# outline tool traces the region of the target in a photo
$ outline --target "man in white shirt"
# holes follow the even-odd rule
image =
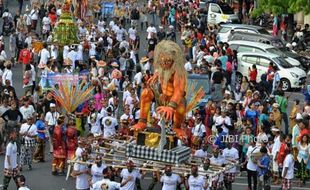
[[[96,158],[95,162],[91,167],[91,173],[92,177],[91,184],[94,184],[99,181],[103,179],[103,170],[107,168],[107,166],[106,165],[102,163],[102,158],[99,154]]]
[[[202,158],[206,158],[208,154],[207,149],[208,151],[208,145],[207,144],[203,144],[201,148],[201,149],[195,151],[195,152],[194,156],[197,157]]]
[[[172,169],[171,166],[166,166],[164,175],[161,176],[160,181],[162,184],[163,182],[162,190],[176,190],[178,185],[180,185],[182,182],[181,177],[179,175],[172,173]]]
[[[217,128],[220,127],[222,128],[224,132],[228,134],[229,130],[229,128],[233,125],[231,124],[231,120],[227,115],[226,116],[227,112],[228,111],[224,110],[221,112],[221,116],[217,117],[215,121],[215,125]]]
[[[136,26],[131,26],[133,27],[129,28],[128,32],[129,38],[130,41],[133,42],[136,40],[137,31],[135,27]]]
[[[206,128],[204,124],[202,122],[202,117],[199,115],[196,116],[195,127],[193,127],[191,133],[192,131],[192,141],[193,145],[197,147],[198,146],[199,146],[206,134]]]
[[[187,189],[194,190],[202,190],[207,189],[206,177],[202,176],[198,174],[198,167],[195,165],[193,165],[191,169],[191,174],[188,179],[188,180],[185,181],[185,185]]]
[[[50,103],[50,111],[46,113],[45,118],[46,125],[48,126],[49,136],[50,137],[54,136],[53,135],[54,128],[57,123],[57,121],[60,115],[56,110],[56,105],[54,103]],[[50,153],[54,152],[53,151],[53,148],[52,141],[50,138],[49,142],[50,148]]]
[[[189,57],[187,55],[186,60],[187,61],[184,66],[185,69],[188,73],[192,73],[192,69],[193,70],[191,62]]]
[[[9,137],[9,143],[7,144],[5,157],[4,166],[4,171],[3,186],[3,190],[7,190],[11,179],[12,177],[15,182],[17,187],[17,176],[18,176],[20,171],[19,170],[17,162],[17,144],[16,146],[17,132],[14,130],[12,130],[8,137]]]
[[[76,47],[75,46],[71,46],[70,49],[70,51],[67,56],[68,56],[68,60],[69,58],[72,62],[71,69],[74,70],[75,66],[75,62],[77,59],[77,54],[78,56],[76,49]]]
[[[45,42],[43,45],[43,49],[41,50],[39,54],[40,58],[39,64],[46,65],[50,57],[50,53],[47,49],[47,45]]]
[[[147,39],[151,39],[152,34],[156,35],[155,34],[157,33],[156,26],[155,28],[154,24],[152,24],[147,28],[146,32],[148,33],[147,38]]]
[[[102,124],[104,127],[104,131],[103,129],[104,133],[103,136],[104,138],[108,138],[116,134],[116,131],[118,127],[118,123],[116,119],[113,117],[112,116],[112,110],[109,106],[107,109],[107,116],[102,119]]]
[[[2,75],[2,79],[3,85],[6,85],[6,80],[10,81],[10,85],[13,86],[13,80],[12,82],[13,74],[11,68],[12,67],[12,63],[10,62],[5,62],[6,66],[6,67]]]
[[[219,155],[219,151],[221,151],[217,148],[216,147],[213,151],[213,155],[210,159],[210,164],[213,165],[222,167],[225,163],[225,161],[223,157]],[[219,189],[223,188],[223,182],[224,178],[223,174],[218,175],[220,176],[216,176],[212,179],[212,183],[211,185],[213,189]]]
[[[253,146],[254,144],[255,143],[251,142],[251,146],[248,147],[248,150],[246,155],[248,163],[247,161],[247,163],[248,187],[250,189],[252,189],[252,177],[253,179],[254,189],[256,189],[257,185],[257,165],[254,161],[254,155],[260,152],[260,146]]]
[[[139,180],[144,178],[145,172],[142,175],[139,170],[134,169],[134,164],[132,160],[130,160],[126,162],[127,167],[126,169],[122,169],[120,176],[121,178],[121,185],[120,190],[134,190],[135,188],[136,180],[139,179]]]
[[[121,24],[120,23],[117,29],[115,29],[116,37],[117,41],[121,42],[122,41],[124,36],[127,35],[126,29],[123,28]]]
[[[22,138],[23,143],[22,143],[21,147],[20,164],[21,167],[26,165],[28,166],[28,170],[31,170],[32,168],[32,163],[34,151],[35,151],[36,143],[35,137],[37,136],[37,128],[35,124],[34,126],[34,120],[32,115],[31,115],[26,118],[27,120],[27,122],[21,125],[21,127],[19,133]]]
[[[294,162],[295,164],[294,158],[292,154],[292,148],[290,144],[287,147],[288,155],[285,157],[283,165],[282,176],[282,190],[290,190],[291,188],[292,179],[294,178]]]
[[[232,146],[232,142],[228,142],[230,143],[227,143],[227,148],[224,149],[222,153],[222,155],[226,162],[226,164],[231,163],[237,163],[239,159],[239,153],[237,149],[233,147]],[[236,167],[234,167],[229,170],[225,172],[224,180],[225,186],[227,190],[232,190],[232,183],[235,181]]]
[[[105,168],[103,171],[103,179],[99,181],[92,185],[92,190],[100,190],[105,189],[102,187],[104,187],[109,190],[119,190],[122,184],[115,182],[110,180],[111,174],[111,172],[109,168]]]
[[[88,179],[90,172],[88,166],[84,164],[76,163],[75,162],[72,175],[75,177],[76,177],[76,190],[85,190],[90,188],[90,185]],[[88,160],[86,151],[82,152],[82,161],[86,162]]]
[[[277,159],[278,153],[280,149],[281,144],[280,137],[280,131],[276,126],[272,127],[272,132],[274,136],[274,144],[273,144],[271,153],[272,155],[272,166],[273,176],[275,184],[278,184],[279,170],[279,166],[277,162]]]
[[[23,116],[24,119],[27,119],[28,117],[32,117],[35,112],[34,108],[33,106],[29,104],[29,100],[26,96],[26,98],[24,98],[24,105],[20,107],[19,111],[20,111]]]

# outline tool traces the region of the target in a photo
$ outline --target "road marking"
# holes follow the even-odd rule
[[[309,190],[309,187],[294,187],[294,190]],[[248,186],[248,184],[243,183],[239,183],[233,182],[233,185],[246,186]],[[279,188],[282,186],[278,185],[271,185],[272,188]]]

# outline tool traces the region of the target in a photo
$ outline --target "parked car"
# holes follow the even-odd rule
[[[294,66],[299,67],[300,67],[300,62],[297,60],[290,57],[289,57],[279,49],[270,45],[258,42],[235,40],[237,41],[229,41],[228,43],[233,50],[237,50],[237,52],[249,52],[266,53],[270,53],[275,54],[284,58],[291,64]]]
[[[226,42],[228,41],[228,38],[231,32],[239,31],[244,32],[256,34],[261,34],[270,35],[270,33],[265,29],[259,26],[250,25],[238,24],[221,24],[220,27],[217,37],[217,41]]]
[[[229,34],[228,39],[228,41],[234,41],[238,40],[247,41],[258,42],[266,44],[271,45],[278,48],[283,48],[286,46],[284,42],[278,37],[271,36],[271,35],[251,33],[247,32],[239,31],[233,31]]]
[[[204,1],[200,1],[199,6],[200,15],[206,20],[208,24],[212,24],[231,23],[240,23],[240,21],[238,15],[234,13],[233,9],[226,3],[212,3]]]
[[[271,35],[260,34],[256,34],[244,32],[240,32],[234,31],[235,32],[231,32],[231,33],[228,38],[229,38],[228,41],[234,41],[238,40],[249,41],[258,42],[271,45],[278,48],[288,57],[292,58],[299,61],[303,70],[305,70],[308,75],[310,75],[310,58],[306,56],[300,55],[289,50],[288,49],[285,44],[280,38],[271,36]]]
[[[264,53],[247,52],[243,52],[238,54],[238,63],[237,76],[237,80],[240,81],[242,76],[247,76],[248,78],[249,72],[249,68],[252,68],[252,65],[256,65],[258,73],[257,80],[259,82],[262,75],[267,73],[269,64],[272,62],[277,67],[277,71],[280,76],[280,82],[283,90],[289,90],[292,88],[300,88],[302,84],[306,83],[306,72],[301,69],[292,65],[288,62],[282,57],[278,55],[269,53],[268,54]]]

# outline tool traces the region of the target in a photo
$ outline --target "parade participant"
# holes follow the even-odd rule
[[[90,132],[95,136],[99,136],[103,134],[100,123],[101,117],[99,114],[100,113],[94,112],[96,113],[90,113],[88,117],[87,116],[88,124],[90,127]]]
[[[122,170],[120,174],[121,180],[121,185],[120,190],[134,190],[135,188],[136,180],[138,180],[143,179],[146,174],[143,170],[141,174],[136,168],[135,170],[135,166],[132,160],[128,160],[126,164],[127,168],[123,169]]]
[[[54,152],[53,151],[53,142],[52,142],[54,127],[56,126],[57,122],[58,119],[60,115],[56,110],[56,104],[54,103],[50,103],[49,107],[50,111],[47,112],[45,116],[45,120],[47,127],[48,125],[48,130],[50,139],[49,141],[50,149],[50,153]]]
[[[206,178],[205,177],[198,174],[198,167],[195,165],[194,164],[191,168],[191,174],[188,179],[185,180],[185,185],[187,189],[192,190],[202,190],[207,189],[208,185],[206,182]]]
[[[103,178],[103,173],[104,169],[108,168],[107,167],[106,165],[102,163],[102,156],[98,155],[97,154],[95,161],[95,162],[91,167],[91,176],[92,176],[91,180],[91,184],[95,184],[97,182],[102,180]]]
[[[225,159],[226,163],[226,164],[231,163],[237,163],[239,160],[239,153],[237,149],[231,146],[233,142],[229,142],[225,145],[228,147],[224,149],[222,153],[222,157]],[[232,184],[235,180],[235,176],[237,171],[236,167],[234,167],[229,170],[225,172],[224,181],[226,190],[232,190]]]
[[[30,190],[26,185],[26,177],[25,179],[24,175],[20,175],[19,177],[18,175],[17,182],[19,187],[18,190]]]
[[[213,151],[213,155],[210,159],[210,164],[213,165],[221,167],[223,167],[225,163],[225,159],[220,155],[219,156],[220,150],[217,148],[216,147]],[[222,189],[224,184],[223,180],[223,174],[218,174],[220,175],[216,176],[212,179],[212,183],[211,185],[212,189]]]
[[[110,180],[111,176],[111,171],[108,167],[104,169],[102,173],[103,173],[103,179],[99,181],[92,185],[92,190],[117,190],[121,188],[124,184],[125,183],[119,183]],[[130,177],[126,180],[131,180],[132,177]]]
[[[91,187],[90,186],[88,179],[90,172],[88,165],[83,164],[75,163],[72,175],[75,177],[76,177],[76,186],[75,184],[76,190],[87,190]],[[86,151],[82,152],[82,161],[85,162],[88,160],[88,155]]]
[[[292,180],[294,177],[294,159],[292,153],[292,148],[290,144],[288,144],[287,148],[288,154],[285,158],[283,165],[282,176],[282,190],[290,190],[292,187]]]
[[[64,171],[66,155],[66,151],[65,136],[63,129],[64,121],[64,116],[61,115],[57,120],[57,124],[54,128],[52,139],[54,149],[53,153],[52,170],[52,175],[58,175],[56,174],[63,175],[65,174]]]
[[[4,171],[3,186],[3,190],[8,190],[9,184],[12,177],[15,182],[17,187],[18,187],[17,178],[20,172],[17,162],[17,147],[16,143],[17,137],[17,132],[14,130],[13,130],[8,134],[9,138],[9,141],[6,147],[6,151],[4,165]]]
[[[166,165],[164,173],[165,174],[161,176],[160,181],[162,184],[163,182],[162,190],[176,190],[179,185],[181,185],[183,181],[182,180],[180,176],[172,172],[172,170],[171,166],[167,165]]]
[[[195,157],[204,158],[206,158],[208,155],[208,145],[206,143],[202,143],[201,148],[201,149],[196,150],[194,154]]]
[[[67,159],[71,160],[72,159],[75,157],[75,152],[77,148],[78,144],[78,137],[77,130],[75,124],[75,116],[73,114],[69,114],[68,117],[68,122],[66,132],[66,139],[67,155]]]
[[[103,118],[102,119],[102,124],[104,127],[103,131],[104,131],[103,137],[107,138],[116,134],[116,132],[118,129],[118,125],[117,120],[113,117],[112,116],[112,110],[109,106],[107,109],[107,116]]]
[[[35,123],[35,124],[37,128],[37,144],[36,153],[35,151],[33,158],[34,156],[34,162],[45,162],[44,155],[45,146],[45,142],[47,138],[46,134],[48,133],[44,120],[44,113],[40,113],[38,116],[38,120]]]
[[[33,116],[28,116],[27,118],[27,122],[21,125],[20,131],[19,132],[22,138],[21,144],[20,163],[20,167],[22,167],[26,165],[28,166],[28,170],[32,170],[32,166],[33,154],[35,149],[36,143],[35,138],[37,135],[37,128],[35,124],[34,126]]]
[[[280,130],[278,128],[274,127],[272,128],[272,132],[274,136],[274,143],[272,147],[272,153],[271,151],[273,158],[272,162],[273,166],[273,169],[272,167],[274,181],[272,181],[276,184],[278,184],[279,169],[279,165],[278,164],[277,159],[281,144],[280,139]]]
[[[206,128],[202,122],[202,118],[200,114],[197,114],[195,118],[196,119],[195,124],[195,125],[192,129],[192,136],[191,143],[193,147],[192,148],[198,149],[198,148],[200,145],[206,134]]]

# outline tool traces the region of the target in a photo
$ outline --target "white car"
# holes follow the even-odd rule
[[[282,57],[292,65],[297,67],[301,67],[299,61],[293,58],[289,57],[283,52],[279,49],[271,45],[266,44],[264,43],[248,41],[238,40],[234,40],[236,41],[229,41],[228,43],[231,49],[236,50],[238,51],[236,52],[249,52],[264,53],[268,53],[275,54],[281,57]]]
[[[221,24],[220,27],[217,37],[217,41],[224,42],[222,43],[227,42],[232,31],[240,32],[244,32],[258,34],[263,34],[270,35],[270,33],[265,29],[260,26],[251,25],[239,24]]]
[[[299,68],[293,66],[289,63],[283,58],[275,54],[257,53],[245,52],[243,53],[238,53],[238,68],[237,72],[238,80],[240,81],[242,76],[249,76],[249,69],[255,64],[258,72],[257,79],[258,83],[260,80],[262,75],[267,73],[269,64],[271,62],[278,67],[278,72],[280,76],[280,80],[282,88],[282,90],[288,90],[292,88],[300,88],[302,84],[304,84],[306,80],[306,72]]]

